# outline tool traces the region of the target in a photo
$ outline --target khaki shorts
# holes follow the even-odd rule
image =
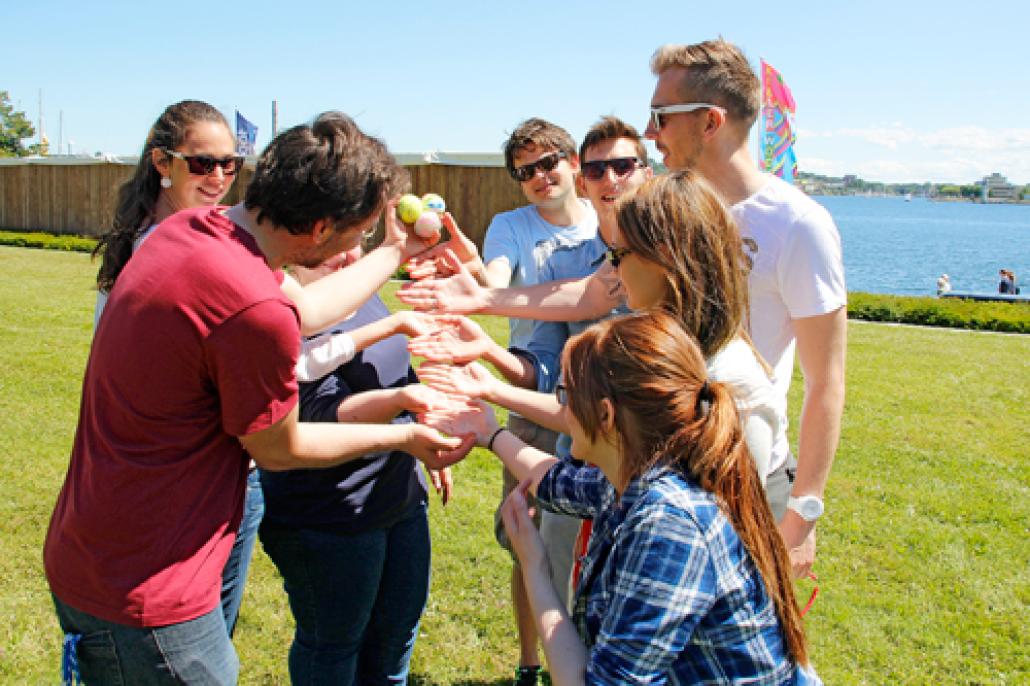
[[[787,502],[791,492],[797,467],[797,461],[793,454],[790,454],[784,463],[767,476],[765,487],[767,499],[775,521],[779,522],[785,514]]]
[[[536,508],[534,520],[541,533],[548,556],[552,580],[562,603],[568,608],[575,541],[582,521],[576,518],[557,514],[541,509],[531,498],[530,506]],[[507,429],[531,446],[553,456],[559,434],[518,416],[509,418]],[[513,562],[517,567],[518,561],[513,552],[502,522],[499,505],[495,511],[494,534],[499,544],[512,555]],[[518,483],[514,476],[504,467],[502,484],[501,505]]]

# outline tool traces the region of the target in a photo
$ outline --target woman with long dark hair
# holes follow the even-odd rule
[[[162,220],[180,210],[219,204],[230,189],[244,159],[235,154],[235,140],[226,119],[216,108],[202,101],[184,100],[167,107],[153,124],[147,136],[133,176],[120,187],[112,229],[101,236],[93,254],[101,257],[101,266],[97,276],[98,296],[96,319],[101,315],[108,294],[133,253]]]
[[[133,175],[119,188],[117,205],[111,230],[102,235],[92,255],[102,257],[97,277],[98,292],[94,326],[99,322],[109,293],[134,253],[164,219],[181,210],[218,205],[229,191],[245,159],[235,154],[235,139],[227,121],[220,111],[206,102],[195,100],[183,100],[167,107],[150,128]],[[222,608],[229,636],[234,633],[258,528],[264,511],[264,503],[257,471],[252,469],[249,477],[243,515],[235,543],[222,574]]]

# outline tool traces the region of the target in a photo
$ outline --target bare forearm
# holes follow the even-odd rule
[[[797,494],[823,495],[838,445],[844,402],[844,385],[842,381],[838,383],[817,384],[806,388],[799,428],[798,461],[796,476],[792,491]]]
[[[394,273],[404,258],[402,250],[397,246],[389,245],[375,249],[358,261],[303,288],[301,296],[293,299],[300,313],[302,334],[312,335],[342,320],[355,311],[375,293]],[[292,299],[294,294],[286,292]]]
[[[533,616],[546,657],[552,683],[558,686],[578,686],[584,684],[588,653],[565,609],[563,608],[544,564],[533,568],[523,567],[523,574]]]
[[[494,288],[487,291],[487,303],[482,313],[546,321],[577,321],[596,318],[605,314],[619,301],[606,298],[603,285],[591,285],[592,276],[581,279],[549,282],[526,287],[512,288]]]
[[[549,429],[563,433],[569,433],[561,408],[553,394],[547,394],[506,384],[497,383],[485,400],[501,406],[522,416],[537,424]]]
[[[497,434],[493,441],[492,450],[507,468],[520,482],[530,481],[530,491],[535,495],[539,482],[547,472],[557,461],[555,457],[547,454],[528,445],[513,433],[505,429]]]
[[[342,422],[360,423],[365,422],[387,422],[396,417],[401,411],[398,393],[395,389],[378,389],[353,394],[346,397],[339,405],[337,411],[337,421]]]
[[[512,353],[507,349],[493,342],[486,351],[482,358],[493,365],[511,384],[520,388],[529,389],[535,389],[537,384],[536,370],[532,364],[524,357]]]
[[[401,449],[413,438],[409,425],[307,423],[297,423],[288,441],[284,442],[282,450],[257,451],[249,449],[251,456],[261,468],[271,471],[329,467],[344,463],[370,453]]]
[[[350,332],[356,350],[360,351],[365,349],[376,343],[397,333],[398,325],[394,315],[392,315],[357,328]]]
[[[845,398],[845,371],[847,328],[846,310],[842,307],[834,312],[809,318],[795,320],[798,356],[805,382],[804,397],[799,428],[798,465],[795,482],[792,491],[795,495],[812,494],[821,496],[824,491],[839,440],[841,421]]]

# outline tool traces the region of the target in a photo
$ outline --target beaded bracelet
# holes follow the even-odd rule
[[[493,450],[493,445],[497,437],[501,432],[505,430],[506,427],[501,426],[492,434],[486,446],[488,450]]]

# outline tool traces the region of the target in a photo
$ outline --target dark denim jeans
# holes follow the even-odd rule
[[[173,684],[189,684],[219,686],[236,684],[239,671],[239,661],[227,633],[221,609],[218,607],[196,619],[161,627],[138,628],[110,622],[73,608],[53,596],[59,622],[64,633],[81,635],[76,651],[79,669],[83,682],[88,685],[117,686],[123,685],[142,686]]]
[[[430,537],[425,503],[412,507],[405,516],[391,526],[349,536],[306,529],[282,529],[263,524],[260,535],[264,549],[280,571],[296,623],[295,635],[289,656],[290,681],[295,685],[406,684],[410,658],[428,595],[430,568]]]
[[[249,474],[242,518],[236,540],[223,570],[221,596],[223,614],[229,637],[233,635],[243,597],[244,589],[258,531],[264,512],[264,499],[258,469],[252,469]]]

